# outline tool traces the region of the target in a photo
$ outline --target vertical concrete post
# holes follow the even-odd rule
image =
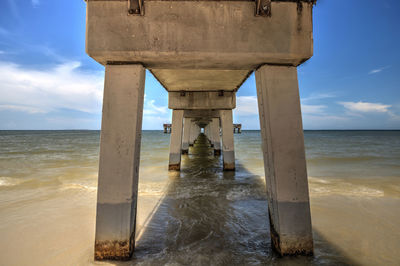
[[[173,170],[180,171],[181,157],[182,134],[183,122],[183,118],[184,110],[173,110],[172,117],[172,123],[170,141],[169,167],[169,170]]]
[[[296,67],[278,66],[270,66],[266,65],[259,68],[256,72],[256,81],[263,149],[264,163],[268,197],[271,232],[273,246],[281,255],[304,254],[313,254],[313,245],[308,186],[300,102]]]
[[[197,138],[199,134],[199,128],[194,121],[193,123],[192,121],[190,136],[190,140],[189,145],[192,146],[193,146],[195,141]]]
[[[145,71],[142,65],[106,65],[100,149],[97,203],[95,242],[95,260],[102,260],[107,259],[126,260],[130,258],[134,249],[139,166],[144,93]]]
[[[192,123],[190,118],[184,118],[184,124],[183,135],[182,150],[182,154],[188,154],[189,145],[190,133],[191,129],[191,125]]]
[[[221,153],[220,137],[220,133],[219,118],[212,118],[211,127],[211,132],[212,130],[211,136],[212,134],[212,140],[214,148],[214,155],[220,155]]]
[[[235,161],[234,146],[233,123],[232,114],[232,110],[220,110],[220,115],[222,131],[222,135],[223,157],[223,168],[226,172],[227,171],[235,170]]]

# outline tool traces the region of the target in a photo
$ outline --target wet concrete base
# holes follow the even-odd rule
[[[235,163],[225,163],[224,161],[223,170],[226,171],[235,171]]]
[[[123,261],[130,260],[132,256],[134,248],[134,239],[132,235],[130,240],[122,241],[114,240],[116,241],[95,241],[95,260],[114,260]]]
[[[272,247],[280,256],[307,255],[313,255],[313,243],[311,223],[310,219],[309,202],[278,202],[278,206],[280,221],[280,234],[274,225],[274,221],[271,219],[271,215],[269,214],[270,227]]]
[[[179,163],[177,164],[169,164],[168,170],[171,171],[179,171],[180,169],[180,165]]]

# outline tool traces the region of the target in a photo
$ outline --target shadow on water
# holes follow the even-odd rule
[[[201,135],[194,146],[190,150],[190,154],[183,157],[181,172],[172,177],[164,196],[136,243],[135,254],[130,262],[115,262],[115,265],[162,265],[166,264],[181,265],[257,265],[261,264],[280,265],[354,265],[355,263],[346,258],[334,247],[327,242],[318,232],[314,232],[315,253],[314,257],[295,257],[279,258],[272,250],[271,246],[265,185],[260,176],[253,174],[238,162],[236,172],[223,172],[221,157],[214,157],[213,151],[209,146],[204,135]]]

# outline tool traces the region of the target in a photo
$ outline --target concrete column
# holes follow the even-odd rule
[[[172,119],[171,135],[170,140],[170,145],[169,166],[169,170],[173,170],[180,171],[181,156],[182,134],[183,122],[183,118],[184,110],[173,110]]]
[[[235,165],[234,144],[233,127],[232,110],[220,110],[220,115],[222,131],[223,160],[224,166],[223,164],[223,169],[226,171],[235,170]]]
[[[271,235],[273,246],[281,255],[308,254],[313,254],[313,245],[308,186],[300,102],[296,67],[278,66],[270,66],[266,65],[259,68],[256,72],[256,80],[261,130],[262,136],[264,163],[268,198]]]
[[[190,137],[191,125],[192,123],[190,118],[184,118],[184,124],[183,135],[182,150],[182,154],[188,154],[189,144]]]
[[[198,135],[198,129],[199,129],[197,125],[193,122],[191,122],[191,126],[190,137],[189,146],[193,146],[194,145],[194,141],[195,141]]]
[[[220,155],[221,153],[220,137],[220,133],[219,118],[212,118],[211,126],[212,144],[213,142],[214,151],[214,155]]]
[[[106,65],[102,122],[100,148],[97,205],[95,241],[95,260],[102,260],[107,259],[126,260],[130,258],[134,250],[136,214],[141,136],[145,75],[145,70],[142,65]]]

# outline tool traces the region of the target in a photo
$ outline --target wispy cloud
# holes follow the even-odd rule
[[[258,106],[257,97],[255,96],[238,96],[236,99],[236,109],[233,109],[235,113],[241,116],[245,116],[258,115]]]
[[[72,110],[90,113],[100,113],[101,109],[103,86],[103,72],[86,72],[79,69],[80,62],[71,61],[43,70],[33,70],[14,63],[4,62],[0,62],[0,109],[5,110],[31,113],[46,113],[59,110]]]
[[[391,119],[396,120],[400,120],[400,115],[397,114],[391,110],[392,105],[384,104],[380,103],[376,103],[364,102],[361,101],[357,102],[339,102],[337,103],[343,106],[348,110],[348,114],[350,115],[357,116],[362,116],[362,114],[370,113],[387,114]]]
[[[378,68],[376,69],[372,69],[371,72],[370,70],[368,74],[370,75],[379,73],[388,68],[390,67],[388,66],[384,67]]]
[[[305,114],[320,114],[324,113],[324,109],[327,107],[324,105],[309,105],[303,104],[301,105],[302,113]]]
[[[168,107],[166,106],[159,106],[155,105],[155,100],[148,100],[146,96],[145,98],[143,114],[146,115],[163,115],[168,113]]]
[[[323,99],[332,98],[336,97],[336,95],[331,93],[313,93],[307,97],[301,98],[302,103],[303,102],[307,102],[315,100],[319,100]]]
[[[379,103],[375,103],[365,102],[360,101],[358,102],[337,102],[340,104],[344,106],[347,110],[356,112],[360,112],[364,113],[371,112],[385,113],[389,112],[389,108],[392,106]]]
[[[0,110],[16,111],[30,113],[30,114],[41,113],[46,113],[46,111],[42,109],[30,106],[16,105],[4,104],[0,104]]]

